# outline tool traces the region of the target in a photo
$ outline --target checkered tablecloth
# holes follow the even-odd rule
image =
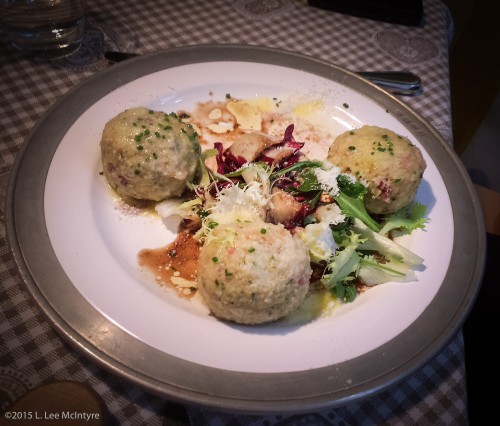
[[[450,26],[448,11],[439,0],[424,0],[425,22],[419,27],[409,27],[362,19],[309,7],[306,1],[292,0],[215,0],[207,2],[192,0],[101,1],[87,0],[88,15],[84,44],[75,55],[52,62],[32,62],[12,50],[1,32],[0,58],[0,194],[5,194],[9,172],[21,145],[35,124],[59,98],[75,85],[110,65],[103,55],[105,49],[146,53],[184,45],[223,43],[267,46],[298,52],[329,61],[353,70],[407,69],[421,76],[424,88],[422,95],[402,99],[430,122],[451,146],[451,122],[448,68],[448,42]],[[0,210],[0,411],[33,387],[48,381],[69,379],[88,384],[101,395],[117,424],[160,425],[166,408],[163,399],[115,376],[83,356],[58,336],[28,294],[6,242],[4,212]],[[437,356],[402,382],[366,400],[335,409],[300,415],[239,416],[187,406],[191,425],[294,425],[419,424],[448,425],[467,424],[463,336],[459,332]]]

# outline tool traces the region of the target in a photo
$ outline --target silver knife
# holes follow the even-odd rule
[[[378,85],[388,91],[396,95],[413,96],[420,94],[422,91],[422,85],[420,77],[408,71],[360,71],[362,72],[355,72],[360,76]],[[103,56],[109,61],[113,63],[121,62],[134,57],[139,56],[139,54],[126,52],[114,51],[106,51]]]

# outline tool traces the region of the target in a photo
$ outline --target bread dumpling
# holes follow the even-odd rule
[[[185,189],[187,183],[193,181],[197,171],[200,148],[198,136],[192,126],[183,122],[174,114],[167,114],[163,112],[153,111],[143,107],[139,107],[124,111],[113,118],[105,125],[100,143],[103,172],[109,184],[119,195],[133,199],[159,201],[167,198],[181,195]]]
[[[375,126],[364,126],[358,129],[344,132],[335,139],[329,149],[328,160],[336,166],[340,168],[343,173],[349,173],[367,184],[368,192],[365,198],[365,206],[368,211],[375,214],[390,214],[410,204],[414,198],[426,168],[426,163],[419,148],[413,144],[409,139],[387,129]]]
[[[247,217],[243,220],[228,221],[217,225],[211,232],[200,252],[198,271],[198,288],[205,302],[213,314],[218,318],[242,324],[261,324],[277,320],[295,311],[304,301],[309,289],[309,281],[312,273],[309,252],[304,242],[299,238],[294,236],[282,226],[264,222],[256,214],[251,220]]]

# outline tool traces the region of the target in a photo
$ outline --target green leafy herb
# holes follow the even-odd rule
[[[270,176],[270,180],[274,180],[278,177],[286,174],[293,171],[298,171],[311,167],[321,167],[322,163],[318,161],[300,161],[287,168],[281,170],[273,173]]]
[[[402,230],[406,230],[409,234],[416,229],[424,228],[428,220],[425,216],[427,209],[425,205],[418,203],[414,203],[414,204],[401,209],[397,211],[385,219],[382,227],[379,231],[379,233],[384,235],[395,229]]]

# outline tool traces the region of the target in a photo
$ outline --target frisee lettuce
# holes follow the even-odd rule
[[[324,274],[321,280],[322,284],[327,288],[331,288],[340,283],[345,283],[353,280],[357,274],[361,259],[357,249],[362,240],[361,240],[359,234],[351,233],[346,239],[342,241],[341,246],[329,260]]]
[[[391,215],[387,217],[383,223],[381,228],[378,232],[383,235],[387,234],[391,231],[396,229],[399,230],[405,230],[409,233],[417,229],[423,229],[428,221],[429,220],[425,216],[427,212],[427,206],[420,203],[415,203],[397,211]]]

